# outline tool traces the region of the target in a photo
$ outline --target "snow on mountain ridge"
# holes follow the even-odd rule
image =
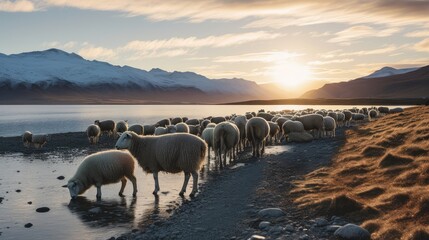
[[[402,74],[413,71],[419,69],[417,68],[410,68],[400,69],[396,69],[392,67],[387,67],[387,66],[377,70],[371,74],[361,78],[374,78],[391,76],[395,75]]]

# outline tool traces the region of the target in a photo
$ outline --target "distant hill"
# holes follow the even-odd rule
[[[391,69],[383,68],[368,76],[345,82],[334,83],[326,84],[321,88],[309,91],[302,95],[301,98],[327,98],[331,99],[340,98],[414,98],[429,97],[429,66],[425,66],[408,72],[380,77],[368,77],[371,76],[376,76],[380,73],[386,74],[387,70],[393,70]],[[389,71],[393,74],[395,71]],[[402,71],[396,71],[396,73],[400,72]]]
[[[63,103],[72,104],[111,104],[115,103],[134,104],[157,103],[218,103],[222,102],[277,98],[281,96],[264,88],[252,81],[241,79],[211,79],[193,72],[168,72],[157,68],[147,71],[127,66],[117,66],[104,62],[87,60],[74,53],[68,53],[58,49],[49,49],[49,50],[7,55],[0,53],[0,104],[59,104]]]
[[[367,76],[361,78],[375,78],[391,76],[395,75],[402,74],[413,71],[417,70],[419,68],[410,68],[400,69],[396,69],[392,67],[384,67],[380,69]]]

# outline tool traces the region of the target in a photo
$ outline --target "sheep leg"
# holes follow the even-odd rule
[[[133,175],[127,176],[127,178],[132,182],[133,186],[133,197],[136,197],[137,190],[136,177]]]
[[[96,184],[97,192],[96,196],[97,200],[101,199],[101,184],[98,183]]]
[[[153,172],[153,176],[155,183],[155,190],[153,192],[154,195],[157,195],[157,192],[160,190],[158,178],[158,172],[156,171]]]
[[[121,180],[121,188],[119,192],[119,196],[124,197],[123,192],[126,185],[127,181],[125,177],[124,176]]]
[[[193,178],[193,187],[192,191],[190,195],[191,197],[195,196],[196,192],[197,194],[198,188],[198,173],[196,171],[192,171],[191,173]]]
[[[183,185],[181,190],[179,194],[181,196],[183,196],[186,191],[186,188],[191,174],[189,172],[185,172],[185,177]]]

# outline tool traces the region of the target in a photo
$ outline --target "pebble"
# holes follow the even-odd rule
[[[291,225],[289,224],[285,226],[285,230],[289,232],[295,232],[295,228]]]
[[[263,209],[258,212],[258,217],[262,218],[267,217],[279,217],[285,215],[285,213],[279,208],[265,208],[267,209]]]
[[[0,203],[2,203],[2,202],[4,198],[5,197],[0,197]]]
[[[28,223],[23,226],[26,228],[30,228],[34,225],[32,223]]]
[[[87,211],[94,214],[97,214],[101,212],[101,208],[99,207],[95,207],[90,209]]]
[[[322,227],[327,225],[330,223],[324,218],[317,218],[315,221],[316,226],[318,227]]]
[[[58,176],[57,179],[60,180],[64,180],[66,178],[63,176]]]
[[[302,234],[299,238],[299,240],[309,240],[310,239],[309,235],[305,234],[303,236]]]
[[[357,225],[353,224],[348,224],[339,228],[334,232],[334,236],[341,239],[348,240],[370,240],[371,236],[369,232],[365,229]]]
[[[284,229],[280,226],[275,226],[271,228],[270,227],[269,233],[272,234],[281,234],[279,233],[283,232]]]
[[[250,240],[262,240],[267,239],[263,236],[257,235],[253,235],[249,238],[247,239]]]
[[[50,211],[51,210],[47,207],[39,207],[41,208],[37,208],[36,211],[36,212],[43,213]]]
[[[259,223],[259,229],[263,230],[269,227],[270,227],[270,222],[266,221],[263,221]]]
[[[32,201],[30,201],[28,202],[26,203],[30,205],[32,204]]]
[[[19,189],[16,190],[17,194],[18,193],[22,191]]]

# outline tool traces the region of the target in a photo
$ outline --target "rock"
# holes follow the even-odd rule
[[[32,223],[28,223],[23,226],[26,228],[30,228],[34,225]]]
[[[19,189],[16,190],[17,194],[18,193],[22,191]]]
[[[348,224],[339,228],[335,231],[334,236],[342,240],[370,240],[371,236],[369,232],[365,229],[357,225],[353,224]]]
[[[285,213],[279,208],[265,208],[267,209],[263,209],[258,212],[258,217],[262,218],[269,217],[267,218],[274,217],[272,218],[279,217],[285,215]]]
[[[316,220],[315,218],[315,223],[317,227],[322,227],[327,225],[330,223],[324,218],[317,218]]]
[[[58,176],[57,179],[60,180],[64,180],[66,178],[63,176]]]
[[[305,234],[303,236],[302,234],[299,238],[299,240],[310,240],[310,239],[309,235]]]
[[[263,221],[259,223],[259,229],[263,230],[268,228],[269,226],[270,228],[270,222],[266,221]]]
[[[30,201],[28,202],[26,203],[30,205],[32,204],[32,201]]]
[[[295,232],[295,228],[290,224],[289,224],[285,226],[285,230],[289,232]]]
[[[51,210],[47,207],[39,207],[41,208],[37,208],[36,211],[36,212],[40,213],[44,213],[49,211]]]
[[[329,225],[326,227],[326,231],[329,232],[334,232],[342,226],[339,225]]]
[[[0,197],[0,202],[1,204],[4,199],[4,197]]]
[[[279,234],[283,232],[284,231],[283,227],[279,226],[275,226],[271,228],[270,227],[269,233],[272,234]]]
[[[87,211],[93,214],[98,214],[102,212],[100,211],[102,211],[100,207],[95,207],[90,209]]]
[[[250,240],[262,240],[267,239],[263,236],[257,235],[253,235],[249,238],[247,239]]]

